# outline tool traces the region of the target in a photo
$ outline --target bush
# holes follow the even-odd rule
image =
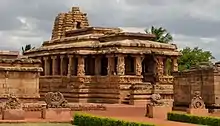
[[[167,118],[168,120],[173,121],[183,122],[188,123],[199,124],[211,126],[220,126],[220,118],[215,117],[211,117],[199,116],[187,114],[183,114],[171,112],[172,113],[168,113]]]
[[[135,122],[131,122],[120,120],[109,118],[100,117],[87,114],[81,113],[76,113],[74,116],[74,118],[73,125],[82,126],[156,126],[152,124],[139,123]]]

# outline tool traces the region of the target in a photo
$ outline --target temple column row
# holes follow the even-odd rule
[[[157,59],[157,71],[159,76],[168,75],[166,68],[167,69],[166,61],[167,63],[168,58],[160,56],[158,56]],[[171,71],[173,72],[178,71],[178,66],[177,57],[172,57],[171,59],[170,57],[171,63]]]
[[[78,64],[76,65],[74,64],[73,55],[70,55],[66,58],[68,58],[68,60],[64,60],[64,56],[62,55],[60,56],[51,56],[50,60],[49,61],[49,57],[43,57],[44,63],[44,75],[54,75],[61,75],[61,76],[65,75],[69,76],[73,75],[73,71],[76,69],[77,71],[77,76],[84,76],[85,74],[85,58],[82,56],[78,56]],[[125,56],[123,55],[117,55],[117,57],[111,56],[107,56],[108,60],[108,64],[107,73],[109,75],[113,75],[117,73],[117,75],[125,75]],[[159,76],[165,75],[166,64],[165,63],[164,57],[159,57],[158,55],[157,60],[157,71]],[[135,65],[136,75],[141,75],[142,73],[142,63],[143,57],[139,56],[135,56]],[[101,57],[97,57],[99,56],[95,57],[95,75],[99,75],[101,72]],[[172,71],[178,71],[178,69],[177,58],[173,57],[175,58],[171,58],[172,62]],[[116,57],[117,59],[117,64],[116,66],[115,59]],[[77,70],[75,67],[77,66]],[[52,67],[50,66],[51,64],[52,66]],[[52,70],[52,74],[51,72]]]

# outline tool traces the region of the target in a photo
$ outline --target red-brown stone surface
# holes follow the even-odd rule
[[[25,111],[21,109],[6,109],[8,110],[4,110],[3,113],[2,119],[5,120],[24,120],[25,118],[24,114],[25,116]]]
[[[44,109],[43,112],[42,117],[43,115],[43,119],[55,119],[60,120],[65,119],[69,119],[71,120],[72,118],[71,109],[67,108],[47,108],[49,109]]]

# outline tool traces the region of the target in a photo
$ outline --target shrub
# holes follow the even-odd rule
[[[172,113],[168,113],[167,118],[168,120],[173,121],[183,122],[188,123],[199,124],[211,126],[220,126],[220,118],[214,117],[199,116],[187,114],[183,114],[171,112]]]
[[[82,126],[156,126],[152,124],[140,123],[136,122],[132,122],[120,120],[115,119],[111,118],[100,117],[87,114],[83,113],[76,113],[74,116],[74,118],[73,125]]]

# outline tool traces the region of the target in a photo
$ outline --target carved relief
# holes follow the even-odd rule
[[[124,75],[125,73],[125,61],[123,56],[118,56],[118,58],[117,71],[118,75]]]
[[[150,105],[155,106],[159,106],[164,105],[164,102],[163,102],[161,97],[160,94],[152,94],[150,98]]]
[[[163,66],[164,68],[163,59],[162,57],[158,57],[156,58],[155,59],[157,66],[156,67],[158,75],[159,76],[163,76],[164,72],[164,70]]]
[[[136,75],[141,75],[142,73],[142,58],[140,57],[136,57]]]
[[[178,67],[177,58],[172,58],[172,70],[174,71],[178,71]]]
[[[191,101],[190,108],[197,109],[205,109],[205,105],[203,100],[201,96],[200,95],[199,91],[196,91],[194,95],[194,96]]]
[[[84,62],[84,58],[83,57],[79,57],[78,59],[78,63],[77,76],[84,76],[85,74],[85,69],[84,66],[85,68],[84,64],[85,66]]]
[[[50,92],[46,94],[45,97],[45,101],[47,105],[45,106],[48,108],[63,108],[67,107],[67,102],[64,98],[62,94],[59,92],[54,92],[56,93]]]
[[[11,94],[9,95],[4,107],[6,109],[22,109],[22,105],[19,99],[14,95]]]

